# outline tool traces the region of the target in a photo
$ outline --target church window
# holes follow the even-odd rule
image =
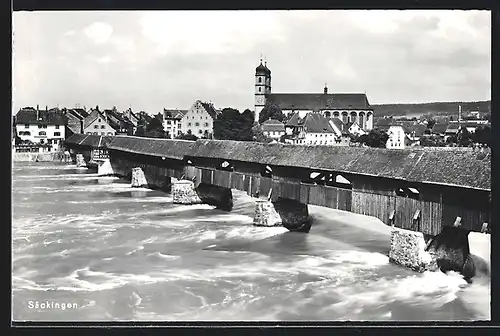
[[[259,83],[261,83],[262,82],[262,78],[260,76],[258,79]],[[259,90],[260,92],[260,89]]]
[[[261,87],[258,88],[259,92],[261,92]]]

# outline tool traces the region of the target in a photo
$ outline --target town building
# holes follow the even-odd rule
[[[260,112],[267,103],[273,104],[279,107],[286,116],[291,113],[300,112],[303,114],[312,113],[316,113],[321,115],[326,118],[332,117],[341,119],[345,123],[352,122],[356,122],[363,130],[368,131],[373,128],[373,116],[374,110],[370,105],[365,93],[328,93],[328,88],[325,86],[323,93],[272,93],[271,86],[271,70],[267,67],[267,63],[262,64],[262,59],[255,72],[255,121],[258,122]]]
[[[364,131],[356,121],[352,122],[348,122],[346,125],[347,128],[349,133],[353,135],[358,137],[362,135],[367,134],[368,133]]]
[[[186,110],[164,109],[163,114],[163,127],[167,138],[173,139],[178,136],[182,134],[182,119],[189,110]]]
[[[55,111],[49,111],[47,106],[45,110],[40,110],[38,105],[37,108],[27,107],[19,110],[16,116],[15,121],[16,133],[21,141],[29,143],[37,143],[42,145],[46,145],[49,150],[55,151],[60,150],[62,141],[65,139],[65,119],[63,113]]]
[[[112,136],[116,135],[116,130],[110,125],[108,115],[102,112],[97,107],[91,110],[90,114],[84,119],[83,126],[83,134],[87,134],[107,136]]]
[[[113,107],[113,109],[106,109],[102,112],[107,118],[108,123],[115,131],[117,135],[133,135],[136,130],[136,126],[123,114],[117,111],[116,107]]]
[[[318,113],[308,113],[304,118],[300,118],[298,111],[289,121],[285,126],[285,131],[287,135],[286,140],[287,143],[302,145],[322,145],[333,146],[340,145],[341,141],[338,137],[334,129],[328,120],[322,115]]]
[[[134,114],[131,108],[130,108],[123,112],[123,116],[127,119],[136,127],[138,126],[139,118],[135,113]]]
[[[66,138],[74,134],[83,134],[83,127],[84,119],[89,116],[85,109],[77,108],[72,109],[63,109],[63,112],[66,118]]]
[[[391,149],[405,149],[406,147],[409,143],[407,136],[407,132],[404,127],[405,126],[399,125],[391,125],[389,128],[387,133],[389,137],[386,143],[386,148]]]
[[[330,125],[334,131],[335,133],[335,140],[334,144],[336,145],[343,146],[349,146],[351,142],[351,135],[349,132],[349,127],[345,124],[338,118],[330,118],[329,121]]]
[[[212,103],[207,103],[197,99],[188,110],[178,110],[164,109],[164,113],[162,114],[164,131],[167,133],[169,138],[174,138],[182,134],[192,134],[200,138],[213,138],[213,124],[219,112],[217,111]]]
[[[261,124],[261,128],[264,135],[272,139],[279,141],[282,136],[285,135],[285,124],[275,119],[269,119],[265,121],[265,122]]]

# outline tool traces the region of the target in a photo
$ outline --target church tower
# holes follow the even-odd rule
[[[255,122],[258,122],[260,113],[266,102],[266,95],[271,93],[271,71],[263,64],[261,58],[259,66],[256,68],[255,77]]]

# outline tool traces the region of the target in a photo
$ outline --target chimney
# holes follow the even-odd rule
[[[328,92],[327,84],[325,82],[324,93],[325,94],[329,93]]]

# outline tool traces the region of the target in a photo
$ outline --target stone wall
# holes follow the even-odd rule
[[[426,243],[423,233],[393,227],[391,234],[389,260],[394,263],[404,266],[416,271],[421,272],[425,271],[429,266],[432,260],[432,258],[429,253],[425,251]]]
[[[66,160],[63,152],[38,153],[28,153],[13,153],[13,162],[36,162],[34,161],[43,162],[70,162]]]
[[[271,201],[263,200],[257,198],[255,206],[255,212],[253,224],[257,226],[264,226],[269,227],[278,226],[282,226],[282,222],[281,218],[275,209]]]
[[[201,199],[199,198],[194,186],[194,182],[187,180],[181,180],[176,182],[172,185],[172,189],[173,203],[176,204],[197,204],[202,203]]]

